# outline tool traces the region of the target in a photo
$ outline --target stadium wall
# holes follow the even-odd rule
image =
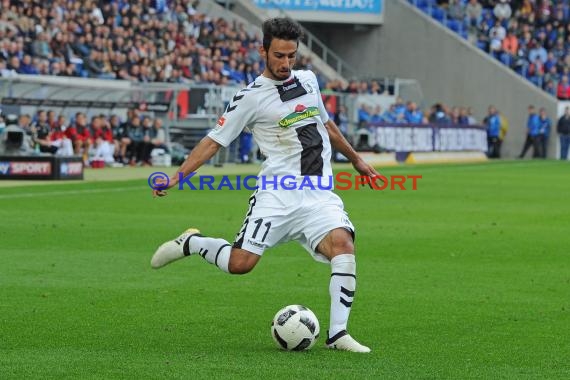
[[[403,0],[388,0],[386,4],[384,23],[381,27],[360,25],[350,26],[339,24],[303,24],[332,48],[365,77],[397,77],[414,78],[420,82],[426,103],[423,107],[428,107],[439,101],[449,105],[471,106],[478,120],[482,121],[490,104],[495,105],[509,120],[510,127],[502,149],[503,156],[512,158],[519,154],[526,136],[527,105],[533,104],[537,107],[545,107],[554,123],[557,116],[557,100],[518,75],[508,68]],[[556,150],[556,140],[554,132],[550,138],[548,156],[553,158]]]

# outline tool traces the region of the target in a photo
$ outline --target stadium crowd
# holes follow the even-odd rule
[[[103,1],[87,0],[83,1],[47,0],[1,0],[0,5],[0,75],[5,77],[17,74],[65,76],[106,79],[120,79],[140,82],[209,83],[220,85],[231,84],[247,85],[264,70],[264,63],[258,49],[262,42],[258,34],[249,32],[244,24],[210,16],[196,10],[194,1],[186,0],[117,0]],[[322,89],[354,93],[381,93],[385,91],[384,86],[375,81],[365,81],[355,80],[348,83],[334,80],[329,82],[314,68],[309,57],[300,57],[296,68],[309,68],[316,72]]]
[[[446,13],[440,20],[447,19],[451,22],[459,22],[461,27],[456,30],[467,30],[470,38],[475,44],[535,84],[554,96],[564,100],[570,99],[570,2],[566,0],[409,0],[424,10],[431,12],[434,17],[440,17],[438,12],[433,12],[434,7]]]
[[[48,111],[41,109],[32,116],[25,114],[19,115],[17,124],[27,135],[36,152],[65,156],[78,155],[82,156],[85,164],[99,163],[103,165],[121,166],[125,164],[133,165],[151,165],[151,154],[154,149],[161,149],[165,152],[169,151],[167,144],[167,136],[160,118],[153,119],[147,116],[139,115],[137,110],[129,110],[126,121],[122,122],[117,115],[95,115],[88,119],[85,113],[77,112],[69,122],[63,115],[56,115],[54,111]]]

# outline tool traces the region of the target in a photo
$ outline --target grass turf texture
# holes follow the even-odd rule
[[[422,174],[417,191],[343,191],[341,195],[357,229],[358,286],[349,329],[358,340],[374,349],[370,355],[332,352],[323,348],[328,319],[329,266],[316,263],[295,242],[268,250],[253,272],[244,276],[229,276],[195,256],[157,271],[150,270],[149,259],[157,246],[190,226],[200,227],[205,234],[232,240],[243,220],[250,191],[173,191],[166,199],[152,199],[145,180],[0,188],[0,378],[267,378],[288,377],[311,378],[570,378],[570,346],[569,169],[568,163],[519,161],[468,165],[397,167],[381,171],[385,174]],[[309,353],[289,353],[278,350],[270,337],[270,321],[277,310],[291,303],[305,304],[319,316],[323,335]]]

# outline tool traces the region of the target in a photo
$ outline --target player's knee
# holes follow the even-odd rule
[[[338,236],[333,236],[332,244],[333,252],[344,253],[354,253],[354,245],[352,239],[349,235],[340,235]]]

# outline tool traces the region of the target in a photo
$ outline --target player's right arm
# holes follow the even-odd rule
[[[221,147],[226,147],[240,134],[244,127],[252,123],[255,115],[257,99],[248,91],[240,90],[232,99],[223,115],[218,120],[216,126],[213,130],[208,133],[191,152],[188,157],[172,178],[171,176],[166,190],[177,185],[181,176],[183,178],[195,171],[214,156]],[[161,190],[153,190],[153,196],[157,196],[161,197],[166,195],[165,189]]]

